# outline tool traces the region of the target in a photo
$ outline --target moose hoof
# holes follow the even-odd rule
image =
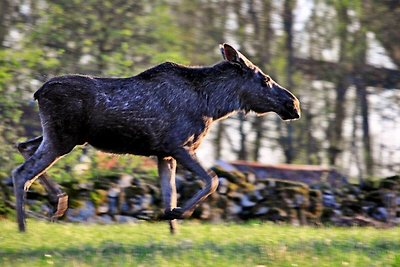
[[[171,210],[165,210],[164,214],[161,217],[162,220],[170,220],[179,219],[183,219],[183,209],[178,207]]]
[[[35,181],[32,179],[33,180],[29,180],[25,182],[24,187],[24,191],[27,192],[33,183]]]
[[[68,207],[68,196],[66,193],[62,193],[57,195],[58,199],[57,205],[57,209],[54,213],[51,218],[51,221],[55,221],[58,218],[64,215],[64,214]]]

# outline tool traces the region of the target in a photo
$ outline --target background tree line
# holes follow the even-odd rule
[[[155,64],[167,61],[196,65],[209,65],[221,60],[217,44],[224,42],[233,43],[253,61],[283,85],[298,95],[302,103],[303,119],[289,125],[272,115],[261,117],[239,115],[216,125],[199,155],[212,154],[212,158],[239,159],[269,163],[280,162],[306,164],[329,164],[346,173],[364,178],[400,171],[400,143],[398,139],[400,128],[395,128],[399,121],[400,85],[400,33],[397,29],[400,22],[400,1],[346,0],[194,0],[100,0],[0,0],[0,173],[3,178],[22,160],[13,147],[14,142],[39,134],[40,128],[32,93],[51,77],[68,73],[78,73],[102,76],[131,76]],[[60,163],[54,172],[67,176],[68,170],[85,159],[79,152],[69,156],[69,160]],[[89,148],[83,155],[96,153]]]

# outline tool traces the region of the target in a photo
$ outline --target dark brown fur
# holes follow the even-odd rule
[[[75,146],[87,143],[105,152],[157,156],[159,161],[159,170],[165,207],[165,218],[171,220],[190,216],[197,205],[216,189],[219,179],[213,174],[208,174],[196,160],[195,152],[213,122],[238,111],[259,113],[276,112],[283,120],[300,118],[300,107],[296,97],[276,83],[231,46],[225,44],[220,48],[226,60],[209,67],[187,67],[172,63],[164,63],[133,77],[127,78],[100,78],[77,75],[70,75],[53,78],[44,84],[34,95],[39,105],[43,134],[41,142],[33,149],[34,153],[25,163],[14,170],[13,175],[17,205],[19,228],[22,232],[25,228],[23,205],[23,196],[24,184],[36,178],[61,156],[70,152]],[[176,208],[175,175],[176,160],[206,182],[206,186],[181,208]],[[34,146],[29,141],[23,144]]]

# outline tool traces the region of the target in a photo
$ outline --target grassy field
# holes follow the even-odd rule
[[[0,221],[0,266],[171,266],[313,266],[400,266],[400,228],[385,229],[359,228],[321,228],[280,226],[255,222],[244,224],[202,224],[194,222],[187,222],[181,225],[178,235],[170,236],[166,223],[146,223],[119,225],[95,225],[51,224],[29,220],[27,234],[19,234],[13,221]]]

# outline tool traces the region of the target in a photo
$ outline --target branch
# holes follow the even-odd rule
[[[330,62],[312,59],[298,58],[294,58],[294,69],[303,73],[308,76],[314,80],[320,80],[334,82],[339,70],[343,68],[340,64],[334,62]],[[361,72],[365,80],[366,86],[376,87],[380,87],[388,89],[400,89],[400,71],[381,67],[375,67],[367,64]]]

